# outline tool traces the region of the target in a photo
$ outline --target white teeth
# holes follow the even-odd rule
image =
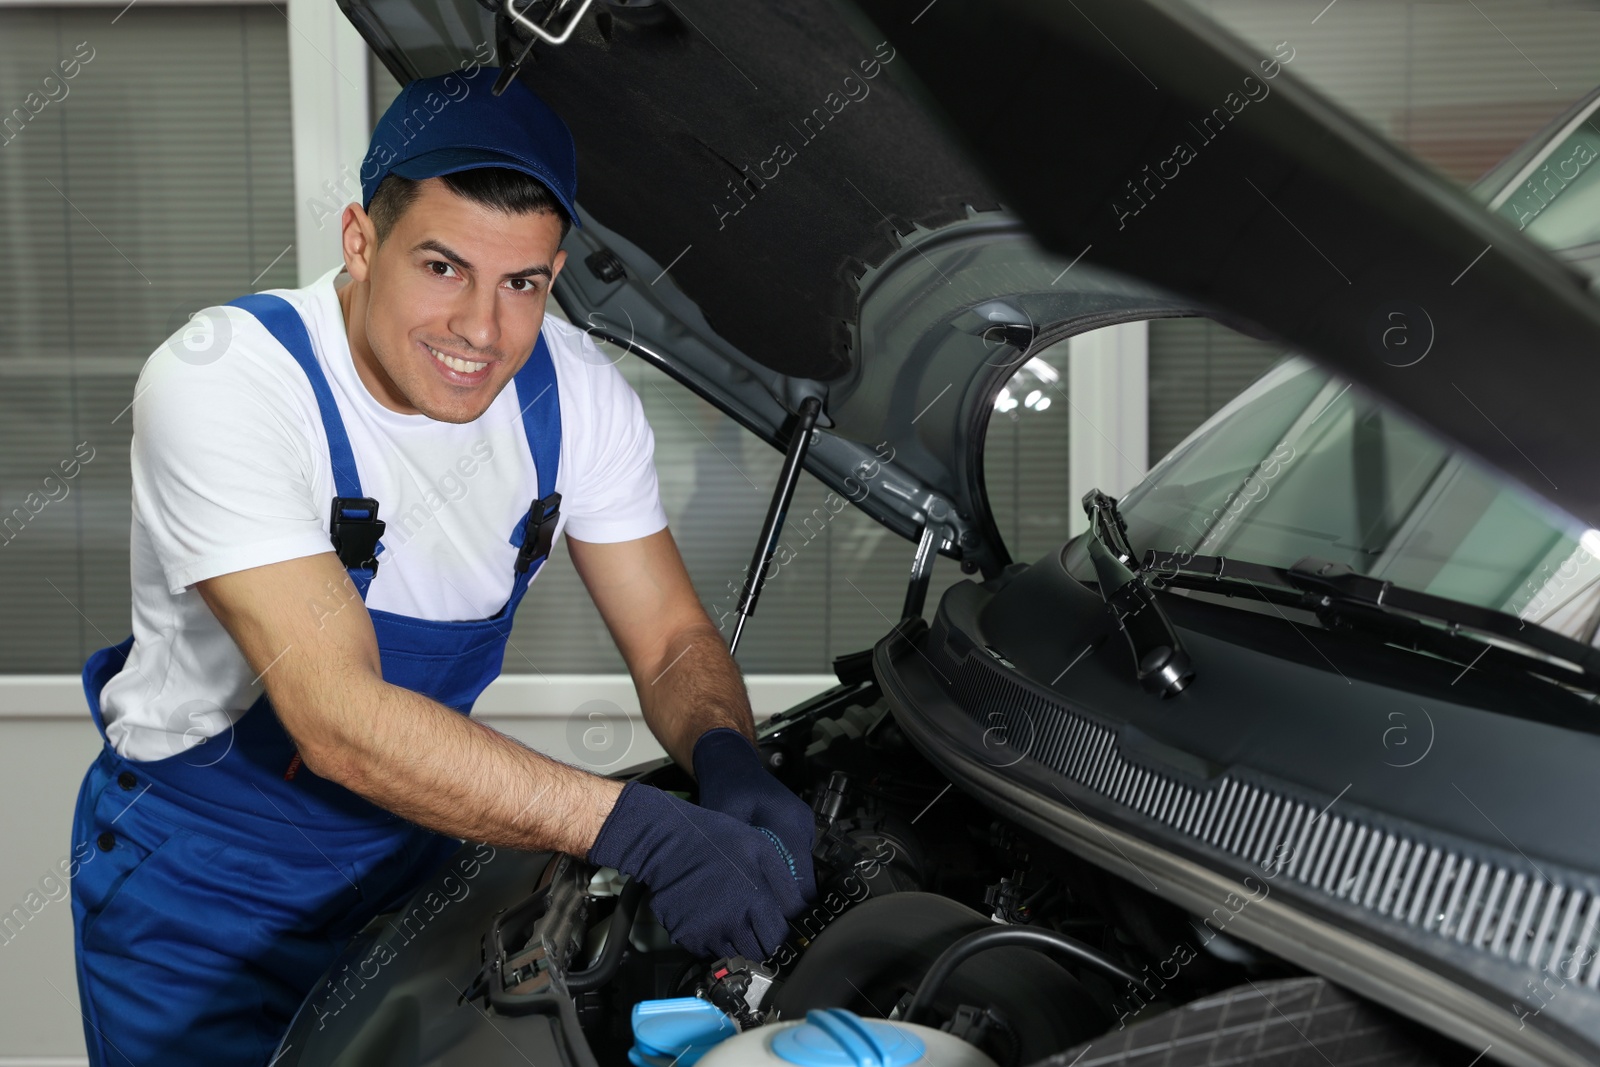
[[[487,362],[474,362],[447,355],[427,346],[431,354],[447,367],[463,373],[473,373],[488,365]]]

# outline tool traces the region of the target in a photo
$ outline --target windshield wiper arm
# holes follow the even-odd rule
[[[1460,652],[1459,639],[1483,644],[1485,634],[1522,646],[1537,656],[1506,650],[1541,676],[1600,693],[1600,650],[1549,629],[1504,612],[1411,589],[1353,571],[1350,567],[1308,556],[1287,568],[1214,556],[1170,553],[1147,551],[1142,570],[1163,585],[1215,591],[1248,587],[1263,599],[1313,611],[1328,629],[1373,629],[1450,656]]]
[[[1126,527],[1113,497],[1093,488],[1081,500],[1089,522],[1087,548],[1103,599],[1129,644],[1139,682],[1148,691],[1166,698],[1183,691],[1194,678],[1194,668],[1163,608],[1136,568],[1137,563],[1127,537]]]

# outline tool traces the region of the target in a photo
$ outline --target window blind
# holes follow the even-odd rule
[[[1266,370],[1284,352],[1280,346],[1250,338],[1205,318],[1156,319],[1149,322],[1148,359],[1148,457],[1153,466],[1186,436]]]
[[[1532,3],[1520,0],[1397,3],[1392,0],[1340,0],[1335,4],[1285,4],[1278,0],[1191,0],[1266,57],[1281,40],[1296,50],[1287,70],[1314,86],[1390,141],[1459,183],[1472,182],[1600,81],[1600,11],[1588,4]]]
[[[148,354],[196,310],[260,288],[293,284],[295,274],[286,21],[272,6],[171,7],[137,5],[120,13],[117,7],[0,7],[0,122],[0,218],[9,253],[0,259],[0,603],[0,673],[77,672],[88,653],[129,633],[129,446],[134,379]]]

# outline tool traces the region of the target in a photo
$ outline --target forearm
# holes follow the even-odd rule
[[[740,670],[724,645],[721,634],[708,623],[703,627],[686,628],[667,648],[652,677],[634,676],[642,711],[650,731],[679,765],[693,772],[692,754],[695,742],[706,730],[728,726],[754,739],[754,725],[749,699]]]
[[[343,714],[320,721],[317,744],[301,754],[311,769],[404,818],[442,834],[522,850],[552,849],[583,856],[592,844],[621,789],[621,783],[584,772],[535,751],[420,694],[373,679],[362,678],[341,694]]]

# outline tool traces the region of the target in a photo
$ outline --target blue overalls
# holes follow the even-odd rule
[[[169,757],[146,762],[124,759],[107,743],[84,779],[76,805],[72,841],[93,843],[94,851],[70,881],[79,989],[91,1064],[97,1067],[266,1064],[298,1006],[347,940],[376,915],[398,906],[460,843],[404,821],[302,766],[264,693],[230,730]],[[465,715],[501,667],[514,612],[548,551],[560,505],[555,488],[561,432],[554,366],[543,336],[513,381],[537,472],[540,496],[509,536],[519,552],[511,595],[494,617],[474,621],[436,622],[370,609],[386,682],[419,692]],[[296,360],[313,386],[330,449],[337,498],[333,507],[334,546],[364,600],[382,549],[376,503],[365,498],[343,423],[298,312],[281,298],[259,294],[232,301],[257,317]],[[134,638],[91,655],[82,674],[93,719],[104,737],[99,697],[103,684],[125,665]]]

